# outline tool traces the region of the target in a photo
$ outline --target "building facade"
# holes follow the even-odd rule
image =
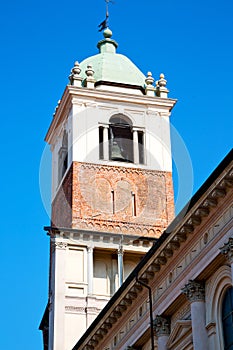
[[[233,344],[233,205],[233,151],[232,149],[183,210],[167,228],[120,288],[101,312],[90,327],[74,347],[73,350],[207,350],[233,350]]]
[[[45,313],[40,326],[44,337],[44,349],[55,350],[70,350],[131,272],[174,218],[174,204],[172,178],[172,161],[170,139],[170,114],[177,100],[169,98],[165,77],[162,73],[155,85],[151,72],[145,76],[127,57],[116,52],[117,44],[112,38],[112,31],[105,29],[103,38],[98,44],[99,53],[86,59],[80,64],[76,61],[69,78],[71,82],[66,87],[63,95],[57,106],[50,126],[46,136],[46,142],[50,145],[52,154],[52,211],[51,226],[45,228],[50,238],[49,298]]]

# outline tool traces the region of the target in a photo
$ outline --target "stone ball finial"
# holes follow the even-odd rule
[[[112,36],[112,31],[108,28],[106,28],[103,33],[104,37],[107,38],[111,38]]]
[[[89,78],[93,77],[94,73],[94,71],[91,64],[88,64],[87,66],[87,70],[85,72],[88,78]]]
[[[160,75],[160,80],[159,78],[158,83],[159,87],[166,87],[167,81],[165,78],[164,74],[162,72]]]
[[[77,61],[75,61],[74,66],[71,70],[71,75],[70,73],[69,78],[71,85],[80,86],[81,86],[81,83],[82,79],[80,75],[81,71],[81,69],[79,65],[79,62]]]
[[[148,72],[147,75],[146,80],[145,78],[146,85],[152,85],[154,83],[154,79],[151,72]]]
[[[75,61],[74,66],[71,71],[71,73],[79,75],[81,71],[79,64],[79,62],[77,61]]]

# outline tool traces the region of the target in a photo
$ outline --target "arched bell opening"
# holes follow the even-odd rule
[[[114,161],[129,162],[134,162],[133,151],[133,140],[132,123],[129,118],[121,114],[111,116],[110,121],[109,128],[109,159]]]

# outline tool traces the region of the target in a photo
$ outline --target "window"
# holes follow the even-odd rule
[[[104,130],[103,126],[100,126],[99,129],[99,159],[103,160],[104,158],[104,154],[103,139],[103,134]]]
[[[109,130],[110,134],[109,151],[109,159],[116,161],[129,162],[133,162],[133,135],[130,121],[126,119],[126,117],[122,115],[113,116],[110,120],[110,126]]]
[[[133,127],[131,120],[123,114],[118,114],[111,117],[108,125],[99,126],[99,159],[104,160],[108,160],[124,162],[128,162],[138,164],[145,164],[144,155],[144,132]]]
[[[58,182],[60,182],[64,175],[67,169],[68,165],[68,136],[66,131],[64,131],[62,142],[62,145],[59,151],[58,158],[59,158],[58,165]]]
[[[139,155],[139,164],[144,164],[144,133],[142,131],[138,131],[138,139]]]
[[[222,307],[222,322],[223,330],[224,346],[224,350],[233,350],[233,287],[229,288],[228,288],[224,297]]]

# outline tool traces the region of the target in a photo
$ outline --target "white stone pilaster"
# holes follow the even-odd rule
[[[138,136],[138,130],[134,129],[133,130],[133,156],[134,162],[135,164],[139,164],[139,153]]]
[[[103,128],[103,156],[104,160],[109,160],[109,148],[108,131],[108,126],[105,125]]]
[[[120,287],[122,285],[123,281],[123,249],[122,245],[120,245],[118,251],[117,250],[118,262],[118,285],[119,283],[118,287]]]
[[[52,289],[52,297],[51,299],[52,303],[53,315],[54,323],[52,329],[54,334],[49,334],[49,350],[64,350],[65,338],[64,339],[65,319],[65,270],[66,252],[67,244],[62,241],[58,241],[56,240],[52,242],[53,254],[53,270],[54,279]]]
[[[206,316],[205,305],[205,291],[204,286],[200,283],[190,280],[189,282],[182,290],[191,304],[191,314],[192,328],[193,342],[194,350],[208,350],[209,346],[208,345],[208,338],[206,328],[206,324],[205,320]]]
[[[88,295],[92,295],[93,293],[93,248],[92,246],[88,246],[87,249],[87,273],[88,291]]]

